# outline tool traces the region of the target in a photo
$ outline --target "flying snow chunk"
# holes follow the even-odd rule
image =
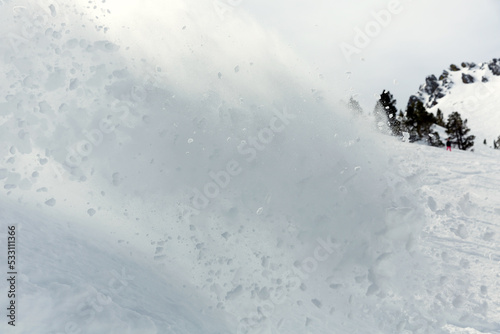
[[[318,299],[312,299],[311,301],[316,307],[321,308],[322,306],[321,300],[320,302]]]
[[[100,41],[94,42],[93,47],[94,50],[99,50],[105,52],[115,52],[119,50],[120,46],[106,40],[102,40],[104,41]]]
[[[428,206],[431,210],[431,211],[435,212],[437,209],[437,204],[433,197],[429,196],[428,199]]]
[[[51,16],[53,17],[57,16],[57,14],[55,6],[52,4],[48,7],[50,8]]]
[[[57,201],[53,198],[50,199],[46,201],[45,200],[45,204],[52,207],[55,206],[56,202]]]
[[[225,299],[228,300],[233,300],[237,298],[241,293],[242,295],[243,289],[242,285],[239,285],[232,290],[228,292],[227,293]]]

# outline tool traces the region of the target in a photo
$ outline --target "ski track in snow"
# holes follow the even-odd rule
[[[476,153],[464,152],[456,150],[452,152],[421,146],[416,156],[421,160],[421,169],[418,173],[418,181],[422,198],[427,198],[427,223],[423,231],[421,245],[423,252],[433,259],[434,265],[433,269],[439,277],[439,284],[431,290],[434,297],[432,308],[439,313],[453,310],[447,316],[447,321],[450,325],[445,327],[453,333],[475,333],[474,328],[482,332],[496,333],[500,331],[499,321],[486,319],[498,319],[500,315],[500,286],[499,282],[500,250],[498,235],[500,228],[500,198],[498,194],[500,183],[498,176],[500,169],[498,163],[500,156],[497,151],[483,150]]]

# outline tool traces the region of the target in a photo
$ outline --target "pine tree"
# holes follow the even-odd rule
[[[391,134],[395,136],[401,136],[401,123],[398,119],[397,114],[396,101],[390,92],[383,90],[382,94],[376,104],[374,112],[377,122],[382,122],[387,125]]]
[[[438,147],[442,147],[445,146],[445,145],[441,139],[439,134],[437,131],[433,131],[428,134],[428,138],[427,141],[430,146]]]
[[[444,127],[446,126],[444,121],[444,117],[442,111],[439,109],[438,108],[436,115],[436,124],[440,126]]]
[[[398,116],[398,120],[403,124],[405,120],[405,116],[402,110],[400,110]]]
[[[500,149],[500,137],[499,135],[497,139],[493,141],[494,147],[494,149]]]
[[[459,113],[455,111],[448,116],[448,120],[446,126],[446,132],[449,136],[452,142],[453,142],[457,145],[460,150],[466,150],[470,148],[474,145],[475,135],[466,135],[471,131],[467,126],[467,118],[463,122]]]
[[[412,103],[407,106],[406,113],[405,121],[404,125],[406,130],[409,134],[409,141],[414,142],[420,140],[421,138],[418,132],[418,113],[421,112],[421,108],[424,108],[423,103],[418,100]]]
[[[423,140],[432,146],[444,146],[443,142],[441,141],[438,133],[432,129],[433,126],[437,121],[434,115],[426,111],[424,104],[419,100],[414,100],[408,104],[406,111],[406,116],[404,126],[410,137],[410,142],[413,142]]]
[[[357,100],[356,100],[351,96],[347,104],[348,109],[351,111],[356,115],[361,115],[363,112],[362,108]]]
[[[406,119],[405,115],[402,110],[399,110],[399,112],[397,116],[397,120],[399,123],[399,131],[401,134],[402,135],[406,130],[405,125]]]
[[[380,101],[377,101],[373,112],[375,119],[376,124],[378,129],[384,133],[388,134],[392,134],[390,130],[388,125],[388,121],[386,113]]]

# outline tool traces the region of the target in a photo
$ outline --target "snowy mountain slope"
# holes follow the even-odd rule
[[[39,211],[23,212],[22,206],[3,204],[0,213],[3,226],[16,224],[18,240],[18,264],[21,268],[17,283],[18,290],[17,321],[15,329],[2,321],[0,325],[2,333],[188,333],[230,333],[216,312],[209,312],[203,298],[194,294],[188,283],[184,282],[174,273],[159,269],[151,259],[135,255],[116,244],[110,244],[108,239],[86,228],[81,228],[75,220],[63,220]],[[1,237],[5,241],[8,235],[2,230]],[[2,310],[7,305],[2,299]]]
[[[464,63],[457,65],[452,65],[437,78],[433,75],[427,77],[425,84],[420,87],[416,97],[423,102],[430,112],[436,114],[438,108],[443,112],[445,120],[454,111],[458,111],[464,119],[468,119],[468,125],[471,129],[471,134],[476,135],[476,147],[486,139],[488,146],[492,146],[493,140],[500,136],[500,94],[500,59],[493,59],[492,61],[479,64],[469,63]]]
[[[425,190],[426,182],[435,183],[430,165],[440,163],[444,152],[402,143],[372,131],[372,126],[350,116],[324,96],[321,81],[284,46],[229,3],[224,12],[208,3],[174,1],[149,8],[140,4],[132,7],[112,2],[89,8],[67,3],[46,7],[33,2],[9,2],[1,13],[5,43],[1,60],[7,74],[0,84],[7,90],[0,108],[4,122],[1,126],[2,240],[6,221],[17,221],[20,226],[19,332],[76,332],[75,326],[84,332],[205,333],[394,333],[449,333],[445,325],[496,331],[498,299],[493,293],[476,298],[469,296],[452,308],[447,296],[463,296],[470,290],[451,289],[445,297],[437,297],[440,279],[449,268],[433,252],[449,234],[431,234],[422,241],[421,230],[441,223],[433,211],[441,209],[440,187]],[[492,202],[483,210],[469,211],[469,224],[490,223],[489,241],[496,241],[496,196],[491,194]],[[450,168],[475,168],[474,156],[451,152],[460,158],[442,163]],[[448,279],[471,275],[471,293],[481,272],[458,266]],[[479,168],[486,181],[470,185],[480,189],[497,181],[495,173]],[[452,203],[448,220],[461,219],[462,213]],[[492,167],[498,160],[493,154],[481,161]],[[494,284],[489,278],[480,283],[495,293]],[[110,291],[112,302],[104,294],[110,283],[119,291]],[[491,270],[497,264],[477,259]],[[116,274],[127,284],[120,291]],[[458,169],[457,175],[468,180],[472,177]],[[479,307],[491,297],[487,311]],[[468,263],[476,261],[476,254],[469,254]],[[437,177],[447,181],[449,170]],[[154,34],[152,30],[169,32],[165,36]],[[499,252],[492,243],[492,257]],[[11,13],[27,18],[31,25]],[[457,310],[468,316],[456,317]]]
[[[399,155],[403,164],[413,161],[415,182],[419,186],[421,198],[426,201],[426,225],[423,230],[421,248],[423,252],[433,259],[433,273],[436,281],[427,286],[426,296],[429,300],[429,308],[436,318],[446,318],[448,325],[444,327],[452,333],[462,333],[479,331],[495,333],[499,332],[498,319],[500,310],[499,301],[498,267],[500,260],[498,237],[500,217],[500,198],[497,193],[500,185],[498,178],[500,153],[496,151],[488,150],[473,154],[456,150],[446,153],[441,150],[420,145],[415,153],[408,153],[412,156]]]
[[[100,333],[128,332],[133,333],[252,333],[293,332],[327,333],[333,329],[342,333],[373,332],[376,324],[379,333],[401,332],[408,333],[465,333],[467,328],[479,330],[484,333],[497,333],[500,316],[498,274],[500,251],[498,244],[500,201],[497,195],[498,181],[498,154],[482,155],[457,151],[449,152],[424,146],[392,143],[393,155],[390,165],[397,169],[399,177],[388,183],[393,195],[402,195],[401,188],[403,179],[419,190],[425,221],[423,235],[405,248],[412,249],[412,258],[401,258],[388,243],[370,271],[363,270],[377,251],[373,249],[377,243],[372,239],[361,257],[341,243],[326,262],[319,262],[317,257],[328,254],[305,253],[308,264],[317,259],[317,270],[291,267],[293,272],[280,278],[302,286],[260,304],[260,312],[248,306],[246,311],[231,303],[239,299],[239,307],[245,306],[245,298],[237,295],[221,299],[230,320],[225,330],[219,315],[210,312],[208,305],[201,302],[203,290],[178,281],[191,276],[186,272],[176,272],[156,266],[141,252],[130,252],[130,247],[122,243],[107,245],[109,236],[94,235],[95,228],[80,227],[75,220],[60,221],[37,211],[20,214],[18,205],[2,208],[2,222],[16,222],[19,228],[21,268],[20,283],[20,324],[17,330],[22,333],[59,331],[80,329]],[[272,290],[273,262],[280,250],[270,245],[261,262],[265,279],[255,297],[262,298]],[[244,269],[233,263],[221,264],[219,270],[229,269],[236,273]],[[220,289],[235,279],[219,277],[217,281]],[[378,289],[369,288],[370,275],[377,275]],[[182,250],[182,245],[167,247],[172,255]],[[241,248],[232,248],[236,258],[245,255]],[[321,311],[326,303],[336,305],[326,314]],[[233,315],[241,320],[240,326],[235,325]],[[389,209],[389,219],[398,219],[392,213]],[[301,240],[297,238],[295,247],[301,247]],[[373,323],[369,314],[376,316],[377,321]],[[318,242],[302,238],[302,242]],[[254,275],[252,281],[259,281]]]

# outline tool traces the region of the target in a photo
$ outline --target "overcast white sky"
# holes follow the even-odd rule
[[[398,108],[404,109],[409,96],[417,91],[427,75],[433,74],[438,75],[452,63],[459,63],[463,61],[479,63],[500,57],[500,1],[496,0],[399,0],[360,0],[356,1],[340,0],[291,1],[279,0],[227,0],[241,10],[246,11],[256,18],[266,28],[277,32],[301,55],[316,67],[332,85],[332,89],[344,91],[345,97],[349,96],[351,86],[366,110],[370,112],[374,104],[374,94],[378,94],[384,89],[389,89],[398,101]],[[348,62],[341,52],[340,45],[344,42],[354,46],[355,28],[364,30],[375,22],[372,12],[387,10],[391,2],[399,3],[398,9],[391,14],[390,22],[377,33],[376,26],[371,26],[373,35],[368,46],[359,49],[360,53],[352,56],[352,61]],[[352,73],[348,80],[347,71]]]

